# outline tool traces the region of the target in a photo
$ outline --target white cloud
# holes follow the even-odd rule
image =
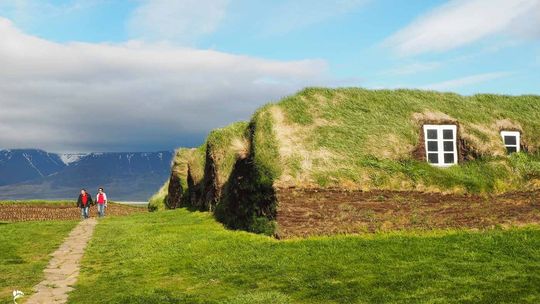
[[[336,0],[332,1],[326,0],[320,0],[316,1],[308,0],[290,0],[274,8],[265,14],[272,17],[265,21],[262,30],[264,35],[275,34],[284,34],[294,30],[301,29],[327,20],[345,14],[362,6],[369,2],[369,0]]]
[[[493,72],[489,73],[477,74],[455,79],[445,81],[431,84],[421,87],[424,89],[437,90],[441,91],[450,90],[458,88],[464,87],[475,84],[482,83],[493,80],[501,78],[508,76],[512,74],[511,72]]]
[[[132,37],[139,39],[140,38],[147,40],[173,40],[179,42],[188,42],[200,36],[214,32],[226,14],[229,0],[179,0],[175,1],[167,0],[144,0],[132,15],[128,23],[129,31]]]
[[[291,93],[307,85],[320,85],[326,74],[326,62],[319,60],[278,61],[189,48],[179,48],[164,44],[150,45],[135,41],[123,44],[55,43],[22,33],[6,19],[0,18],[0,138],[1,147],[38,147],[55,151],[126,150],[156,149],[160,147],[171,147],[201,140],[208,130],[241,119],[247,119],[258,106]]]
[[[491,36],[497,34],[511,35],[520,38],[540,38],[540,0],[453,0],[420,17],[412,23],[389,38],[385,44],[393,48],[401,55],[412,55],[427,52],[437,52],[451,50]]]

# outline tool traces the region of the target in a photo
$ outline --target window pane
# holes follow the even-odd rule
[[[427,132],[427,138],[430,139],[437,139],[437,130],[433,129],[428,129]]]
[[[517,140],[516,136],[504,136],[504,141],[505,145],[515,145],[517,144]]]
[[[437,152],[438,150],[438,142],[436,141],[428,141],[428,151],[433,152]]]
[[[448,130],[443,130],[443,139],[453,139],[453,132],[454,131],[446,129]]]
[[[447,164],[453,164],[455,160],[454,155],[454,153],[445,153],[444,156],[444,163]]]
[[[509,146],[507,147],[506,148],[508,153],[512,153],[517,152],[517,147],[515,146]]]
[[[428,161],[429,163],[438,164],[439,162],[438,154],[436,153],[428,153]]]
[[[444,151],[447,152],[453,152],[454,150],[454,142],[452,141],[444,141],[443,145],[444,147]]]

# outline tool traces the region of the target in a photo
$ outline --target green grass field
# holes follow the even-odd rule
[[[76,225],[77,221],[49,221],[47,222],[0,223],[0,303],[11,303],[12,299],[11,293],[15,289],[21,290],[28,294],[32,291],[32,287],[41,281],[43,277],[43,270],[50,259],[49,255],[57,248],[68,234],[71,229]]]
[[[539,303],[540,296],[540,228],[536,226],[506,230],[410,232],[356,236],[342,236],[283,241],[244,232],[226,230],[207,213],[191,213],[182,209],[106,219],[98,225],[84,257],[80,276],[75,290],[70,295],[70,303],[320,303]]]

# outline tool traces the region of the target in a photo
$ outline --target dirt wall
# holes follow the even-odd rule
[[[169,182],[167,200],[166,198],[167,206],[170,209],[174,209],[182,206],[182,201],[184,197],[184,190],[182,186],[181,178],[179,177],[173,172],[170,177]]]
[[[221,198],[222,187],[220,186],[219,175],[217,171],[216,161],[213,155],[210,147],[208,146],[206,150],[204,173],[202,189],[202,196],[201,198],[203,201],[204,208],[211,211],[214,210]]]
[[[521,225],[535,223],[540,223],[540,192],[520,192],[491,197],[463,195],[446,195],[434,193],[390,191],[346,191],[338,189],[306,189],[288,188],[286,189],[277,189],[278,207],[277,213],[278,237],[284,238],[351,233],[368,233],[378,231],[418,229],[471,228],[487,228],[499,225]]]

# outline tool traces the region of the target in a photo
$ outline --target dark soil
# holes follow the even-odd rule
[[[279,205],[277,217],[279,238],[284,238],[347,233],[366,233],[380,231],[418,229],[471,228],[486,228],[498,226],[508,226],[540,223],[540,192],[520,192],[490,197],[455,195],[445,195],[433,193],[382,191],[363,192],[359,191],[347,191],[339,189],[277,189]]]
[[[80,219],[81,217],[80,209],[75,206],[57,205],[49,204],[45,205],[35,204],[16,203],[14,204],[0,204],[0,221],[10,221],[14,222],[19,221],[34,221],[57,220],[73,220]],[[147,212],[146,208],[115,204],[109,204],[106,210],[106,216],[122,216],[129,215],[134,213]],[[97,217],[97,207],[93,205],[90,209],[90,217]]]
[[[217,171],[216,163],[215,158],[212,154],[212,150],[211,145],[207,144],[203,183],[203,195],[202,199],[205,201],[203,203],[205,210],[214,210],[221,197],[221,189],[219,179],[219,175]]]
[[[180,206],[181,206],[184,192],[184,190],[182,186],[180,177],[179,177],[173,172],[171,175],[169,180],[168,193],[166,200],[168,208],[174,209]]]
[[[188,203],[186,207],[192,207],[197,209],[206,211],[203,205],[202,194],[202,188],[201,181],[196,182],[193,177],[191,168],[188,164],[187,185],[188,183],[188,196],[186,199]]]

